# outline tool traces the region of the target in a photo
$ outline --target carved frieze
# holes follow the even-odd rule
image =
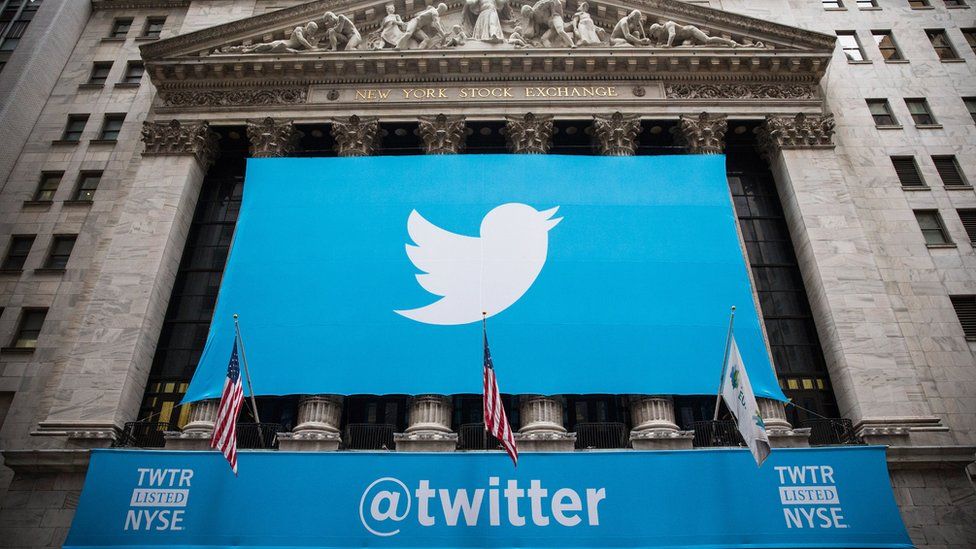
[[[724,139],[728,124],[726,116],[722,115],[713,115],[703,112],[696,116],[681,116],[677,127],[671,129],[678,144],[684,147],[692,154],[721,154],[724,148]]]
[[[308,89],[303,85],[293,87],[281,87],[226,89],[174,90],[160,90],[160,96],[165,106],[172,107],[218,107],[241,106],[284,105],[307,103],[308,95]]]
[[[427,154],[456,154],[464,148],[465,142],[465,119],[460,116],[447,116],[442,113],[435,116],[425,116],[419,118],[419,133],[424,145]]]
[[[552,146],[553,124],[553,117],[537,115],[530,112],[521,117],[506,117],[506,138],[510,152],[518,154],[546,154]]]
[[[635,154],[637,146],[637,136],[641,131],[640,117],[636,115],[626,115],[616,112],[609,116],[594,116],[593,131],[596,147],[600,155],[613,156],[630,156]]]
[[[295,128],[293,121],[277,121],[270,117],[260,121],[247,121],[247,135],[250,142],[250,150],[251,156],[256,158],[269,157],[282,157],[287,156],[296,150],[302,133]]]
[[[379,142],[379,124],[377,118],[361,118],[355,114],[344,120],[334,119],[331,125],[331,133],[335,141],[335,149],[339,157],[367,156],[372,155]]]
[[[760,127],[757,137],[760,151],[771,158],[783,149],[810,149],[819,148],[826,149],[833,148],[834,117],[830,114],[818,115],[807,115],[800,113],[794,116],[781,116],[771,115],[767,116],[764,125]]]
[[[146,146],[142,156],[165,155],[173,156],[184,155],[194,155],[204,168],[209,167],[216,157],[218,150],[217,144],[219,136],[211,130],[207,122],[182,123],[176,119],[168,122],[144,122],[142,130],[142,140]]]
[[[678,84],[665,84],[665,93],[667,98],[686,99],[817,99],[817,86],[813,84],[721,84],[699,83],[694,84],[680,83]]]

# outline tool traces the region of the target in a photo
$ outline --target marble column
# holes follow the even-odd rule
[[[209,399],[191,403],[188,423],[184,426],[182,432],[176,431],[172,432],[168,431],[164,433],[165,445],[166,449],[185,450],[205,450],[209,448],[219,406],[219,399]]]
[[[247,134],[250,144],[250,156],[256,158],[286,157],[294,153],[297,149],[303,133],[295,128],[293,121],[287,120],[278,120],[268,117],[259,121],[247,121]]]
[[[337,451],[341,440],[339,427],[342,413],[343,397],[336,395],[303,395],[299,398],[297,423],[290,433],[278,433],[279,449],[287,451]]]
[[[802,428],[794,429],[787,419],[784,403],[780,401],[757,397],[759,412],[763,419],[769,441],[771,447],[809,447],[810,428]]]
[[[408,426],[404,433],[395,433],[394,438],[397,451],[427,451],[444,452],[453,451],[457,448],[458,435],[451,431],[452,407],[451,398],[447,396],[427,394],[413,397],[410,404]]]
[[[39,434],[68,436],[69,444],[76,446],[103,445],[110,440],[124,423],[135,419],[142,400],[157,342],[204,176],[216,155],[218,137],[205,122],[182,123],[174,120],[166,122],[146,122],[141,131],[146,150],[132,167],[135,173],[131,183],[119,191],[115,203],[101,205],[109,208],[116,221],[91,248],[99,251],[91,260],[87,277],[90,286],[77,303],[78,318],[82,319],[65,349],[65,360],[54,365],[51,374],[51,399],[46,404],[46,414],[36,427]]]
[[[636,153],[637,145],[637,137],[642,131],[639,115],[625,115],[619,112],[615,112],[611,115],[607,116],[600,115],[594,116],[593,129],[594,143],[598,154],[608,156],[631,156]]]
[[[890,336],[902,331],[895,311],[899,305],[891,300],[867,230],[862,224],[854,193],[832,144],[834,121],[831,115],[797,115],[790,116],[768,116],[757,137],[760,150],[769,162],[794,244],[798,261],[842,417],[851,419],[858,433],[868,438],[875,432],[881,433],[878,442],[907,444],[912,426],[918,425],[931,432],[944,428],[926,400],[917,397],[927,391],[917,373],[906,338]]]
[[[639,450],[686,449],[692,448],[694,431],[681,431],[675,421],[674,401],[671,396],[649,395],[635,395],[630,398],[630,408],[633,427],[630,434],[630,441],[633,448]]]
[[[449,116],[442,114],[420,117],[418,121],[418,130],[423,143],[426,154],[457,154],[465,148],[466,129],[465,120],[463,116]]]
[[[535,395],[521,396],[520,407],[521,427],[516,435],[517,444],[520,451],[571,451],[575,448],[576,433],[568,433],[563,424],[563,401],[558,397]]]
[[[343,157],[368,156],[373,154],[380,141],[379,123],[376,118],[353,115],[346,119],[333,119],[331,125],[331,134],[335,140],[334,146],[338,156]]]
[[[547,154],[552,145],[553,125],[553,117],[538,115],[530,112],[521,117],[507,117],[505,130],[508,147],[512,153],[521,154]]]
[[[692,116],[683,115],[679,117],[678,125],[672,129],[676,144],[683,147],[691,154],[721,154],[724,149],[727,126],[727,118],[723,115],[713,115],[703,112],[698,115]]]

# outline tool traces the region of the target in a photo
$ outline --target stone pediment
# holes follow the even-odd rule
[[[659,81],[671,96],[688,98],[817,99],[816,87],[832,55],[835,37],[675,0],[592,0],[582,9],[583,0],[453,0],[440,5],[419,0],[371,1],[353,0],[319,0],[155,42],[140,47],[148,71],[166,106],[190,106],[188,88],[255,88],[242,99],[227,91],[218,104],[305,102],[311,85],[350,85],[360,83],[526,81]],[[273,98],[258,88],[271,82],[276,86]],[[707,82],[712,87],[688,86],[689,82]],[[340,92],[330,88],[326,95],[330,101]],[[552,23],[560,11],[563,25]]]

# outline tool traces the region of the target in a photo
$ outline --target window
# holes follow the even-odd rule
[[[133,20],[132,18],[120,18],[114,20],[111,32],[109,36],[111,38],[125,38],[131,27]]]
[[[960,59],[950,42],[944,30],[926,30],[927,35],[940,60],[951,60]]]
[[[12,1],[14,2],[6,2],[0,14],[0,52],[9,52],[14,51],[41,3],[40,1],[30,2]]]
[[[36,347],[37,341],[47,313],[47,309],[24,309],[22,313],[16,336],[11,346],[15,348],[24,349],[32,349]]]
[[[897,121],[891,111],[889,103],[886,99],[867,99],[867,104],[876,126],[893,126],[897,125]]]
[[[77,239],[77,235],[57,235],[53,238],[48,257],[44,267],[48,269],[64,269]]]
[[[914,9],[931,7],[928,0],[909,0],[910,7]]]
[[[967,340],[976,340],[976,296],[949,296],[958,317],[964,333]]]
[[[99,137],[100,140],[112,141],[116,141],[117,139],[125,118],[125,114],[106,114]]]
[[[143,34],[142,36],[146,38],[159,38],[166,19],[165,17],[149,17],[146,21]]]
[[[40,202],[48,202],[52,201],[62,178],[64,172],[43,172],[41,176],[41,180],[32,200]]]
[[[929,109],[927,102],[924,98],[913,98],[911,99],[905,99],[906,106],[907,106],[913,120],[917,126],[933,125],[937,124]]]
[[[957,212],[971,242],[976,246],[976,209],[959,209]]]
[[[859,9],[872,8],[878,7],[877,0],[856,0],[857,6]]]
[[[854,31],[837,31],[838,41],[848,61],[864,61],[866,58]]]
[[[963,98],[963,101],[970,115],[974,122],[976,122],[976,97],[970,97],[968,98]]]
[[[11,237],[10,243],[7,252],[7,254],[0,269],[7,271],[21,271],[25,263],[35,239],[35,235],[16,235]]]
[[[843,9],[844,7],[841,0],[822,0],[822,4],[825,9]]]
[[[941,246],[953,244],[945,228],[940,215],[937,210],[918,210],[914,212],[925,241],[926,245],[933,246]]]
[[[139,84],[144,73],[144,65],[140,62],[129,62],[126,67],[126,70],[121,82],[127,84]]]
[[[899,181],[903,187],[924,187],[925,185],[913,157],[910,156],[906,157],[890,157]]]
[[[85,114],[83,115],[69,115],[67,123],[62,137],[62,141],[73,142],[78,142],[81,138],[83,132],[88,121],[89,115]]]
[[[932,159],[943,183],[946,187],[957,186],[969,186],[963,175],[956,160],[955,156],[948,155],[946,156],[933,156]]]
[[[887,61],[902,60],[903,58],[899,49],[896,44],[891,31],[889,30],[873,30],[872,35],[881,53],[883,59]]]
[[[89,202],[93,201],[94,195],[100,181],[103,172],[83,172],[80,177],[78,186],[75,193],[74,200],[79,201],[84,201]]]
[[[960,29],[967,43],[974,53],[976,53],[976,29],[971,28],[967,29]]]
[[[100,86],[105,84],[112,66],[112,62],[95,62],[87,84],[91,85],[96,85]]]
[[[960,7],[965,7],[966,5],[965,0],[944,0],[945,6],[949,8]]]

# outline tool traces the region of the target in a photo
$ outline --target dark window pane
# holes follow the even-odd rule
[[[159,38],[161,32],[165,23],[166,17],[151,17],[147,19],[144,31],[143,36],[149,38]]]
[[[110,37],[117,38],[125,38],[131,27],[132,22],[132,18],[122,18],[114,21]]]
[[[959,59],[944,30],[927,30],[926,33],[930,41],[938,56],[941,60],[954,59]]]
[[[125,115],[114,114],[110,114],[105,116],[101,132],[99,138],[103,140],[117,140],[120,131],[124,122]]]
[[[88,83],[98,85],[102,85],[106,82],[112,66],[112,62],[99,62],[94,64]]]
[[[47,313],[47,309],[25,309],[22,314],[17,333],[11,346],[18,348],[35,348],[41,330]]]
[[[65,130],[62,136],[62,140],[75,142],[79,141],[87,124],[89,116],[87,115],[69,115]]]
[[[899,60],[903,58],[895,42],[891,31],[872,31],[872,34],[879,49],[882,55],[882,58],[886,60]]]
[[[954,156],[933,156],[932,160],[945,186],[966,186],[967,182],[962,173]]]
[[[976,296],[970,295],[968,296],[950,296],[951,301],[958,317],[967,340],[976,340]]]
[[[924,238],[927,245],[943,245],[950,244],[951,240],[947,232],[937,211],[922,210],[915,213],[918,223]]]
[[[140,82],[144,72],[144,64],[137,62],[132,62],[127,65],[126,71],[122,81],[123,83],[136,84]]]
[[[906,104],[915,124],[918,125],[928,125],[935,124],[935,120],[929,110],[926,100],[922,99],[905,99]]]
[[[84,201],[92,201],[96,190],[100,182],[102,174],[101,172],[84,172],[80,177],[78,186],[73,200]]]
[[[33,200],[38,201],[52,201],[54,197],[63,175],[61,172],[46,172],[41,175],[41,180],[35,193]]]
[[[894,118],[887,100],[883,99],[868,99],[866,101],[875,123],[878,126],[889,126],[897,124],[897,120]]]
[[[899,180],[902,186],[907,187],[924,186],[924,182],[918,169],[913,157],[890,157]]]
[[[51,269],[62,269],[66,268],[67,263],[76,241],[78,235],[60,235],[53,238],[51,248],[45,267]]]
[[[976,209],[959,209],[957,212],[962,223],[971,242],[976,243]]]
[[[23,235],[19,236],[12,236],[8,248],[7,254],[2,265],[2,270],[17,271],[22,270],[35,239],[35,235]]]

